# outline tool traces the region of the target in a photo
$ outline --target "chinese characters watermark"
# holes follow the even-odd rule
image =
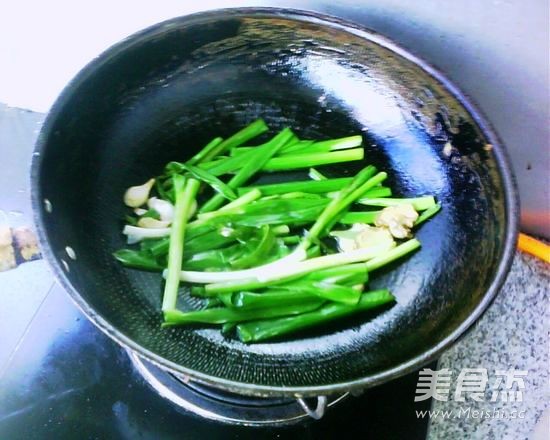
[[[454,393],[451,394],[451,384],[453,373],[450,369],[433,370],[426,368],[419,372],[419,378],[416,390],[415,402],[426,400],[430,398],[441,401],[446,401],[450,398],[458,402],[464,402],[468,399],[479,402],[486,400],[486,393],[488,385],[491,392],[489,398],[490,402],[522,402],[525,387],[524,378],[529,373],[525,370],[495,370],[494,375],[495,379],[491,386],[489,386],[489,374],[486,368],[463,368],[457,376]]]

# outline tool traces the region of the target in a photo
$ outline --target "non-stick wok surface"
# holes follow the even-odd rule
[[[207,13],[171,20],[130,37],[91,62],[65,90],[50,114],[39,139],[33,169],[34,201],[44,252],[74,299],[95,323],[121,343],[169,369],[229,389],[247,393],[276,394],[296,392],[311,394],[379,383],[424,364],[457,338],[485,309],[503,281],[512,253],[516,224],[515,194],[510,172],[498,141],[473,110],[441,77],[409,55],[378,36],[331,19],[287,11],[244,10]],[[327,168],[329,176],[349,175],[369,163],[389,172],[388,184],[398,196],[434,194],[443,205],[441,213],[417,231],[423,248],[400,265],[372,275],[371,287],[389,287],[398,300],[394,306],[295,336],[290,340],[248,345],[222,337],[217,329],[193,327],[160,329],[161,275],[126,269],[114,260],[111,252],[126,245],[121,231],[125,209],[121,200],[125,189],[160,173],[166,161],[187,159],[214,136],[228,136],[259,116],[275,131],[289,125],[302,138],[330,138],[362,132],[366,148],[365,162]],[[67,245],[75,251],[74,261],[66,252]],[[274,173],[270,180],[285,178]]]

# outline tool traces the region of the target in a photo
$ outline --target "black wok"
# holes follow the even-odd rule
[[[173,19],[144,30],[115,45],[84,68],[62,93],[49,115],[38,140],[32,170],[33,202],[43,251],[62,284],[85,314],[113,339],[160,366],[223,389],[255,395],[318,395],[371,386],[395,378],[433,360],[475,322],[493,299],[505,279],[515,248],[518,208],[512,174],[503,147],[479,113],[441,74],[399,47],[376,34],[341,21],[304,12],[274,9],[236,9],[217,11]],[[248,345],[223,338],[215,328],[160,328],[161,276],[123,268],[112,258],[112,252],[125,245],[121,230],[124,207],[121,201],[124,189],[159,173],[166,161],[187,159],[215,135],[227,136],[256,118],[262,116],[275,131],[289,124],[303,138],[328,138],[363,132],[366,148],[365,162],[330,168],[332,175],[348,175],[368,163],[390,172],[389,184],[400,197],[434,193],[444,206],[442,212],[417,232],[424,247],[397,267],[374,275],[370,286],[388,286],[397,298],[396,306],[295,336],[290,340]]]

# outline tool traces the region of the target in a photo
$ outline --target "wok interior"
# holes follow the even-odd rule
[[[485,294],[495,274],[502,250],[506,223],[503,188],[496,161],[484,137],[468,113],[437,81],[411,62],[364,38],[309,18],[216,13],[159,26],[117,46],[85,70],[64,94],[40,140],[44,143],[39,171],[40,199],[48,198],[54,207],[51,213],[42,212],[46,233],[55,258],[66,260],[71,269],[66,275],[87,306],[92,319],[98,314],[112,326],[111,333],[119,332],[155,355],[158,362],[171,361],[183,370],[241,383],[278,387],[310,387],[352,381],[381,372],[416,357],[442,340],[470,315]],[[423,248],[399,265],[372,276],[371,287],[389,287],[398,300],[394,306],[294,336],[291,340],[249,345],[222,338],[217,329],[192,327],[160,329],[161,275],[125,269],[112,258],[112,252],[126,245],[120,231],[125,210],[122,200],[124,189],[160,173],[166,161],[185,160],[216,135],[227,136],[261,116],[274,131],[290,125],[301,138],[328,138],[363,133],[366,147],[365,161],[327,168],[329,176],[349,175],[369,163],[389,172],[388,184],[397,196],[434,194],[443,205],[442,212],[417,232]],[[77,260],[69,260],[64,247],[73,247]],[[452,145],[451,155],[444,154],[443,147],[449,139]]]

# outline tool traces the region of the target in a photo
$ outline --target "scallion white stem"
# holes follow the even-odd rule
[[[179,285],[179,272],[182,266],[185,231],[188,217],[188,213],[196,196],[200,185],[199,181],[191,178],[186,181],[185,178],[179,175],[174,175],[174,188],[176,196],[173,222],[170,235],[170,241],[168,259],[168,266],[162,306],[162,311],[174,309],[176,305],[178,287]]]
[[[431,208],[436,204],[434,196],[421,196],[423,197],[407,198],[362,198],[357,201],[357,203],[369,206],[379,206],[386,207],[405,204],[411,204],[416,211],[423,211]]]
[[[390,263],[421,247],[421,243],[415,238],[408,240],[388,251],[372,259],[366,263],[366,267],[368,272],[373,271]]]
[[[133,244],[138,242],[144,239],[151,238],[161,238],[170,235],[171,228],[157,228],[153,229],[129,225],[125,225],[123,229],[123,234],[128,236],[127,240],[129,244]]]
[[[239,281],[249,281],[253,279],[262,283],[269,283],[292,277],[303,275],[319,270],[343,265],[352,263],[363,262],[378,256],[388,249],[386,246],[381,247],[377,246],[366,249],[361,249],[313,258],[309,260],[303,261],[303,255],[306,253],[301,248],[285,257],[275,262],[254,268],[237,271],[219,272],[180,271],[180,280],[189,282],[210,284],[208,283],[219,283]],[[167,276],[167,271],[165,271],[163,276]]]

